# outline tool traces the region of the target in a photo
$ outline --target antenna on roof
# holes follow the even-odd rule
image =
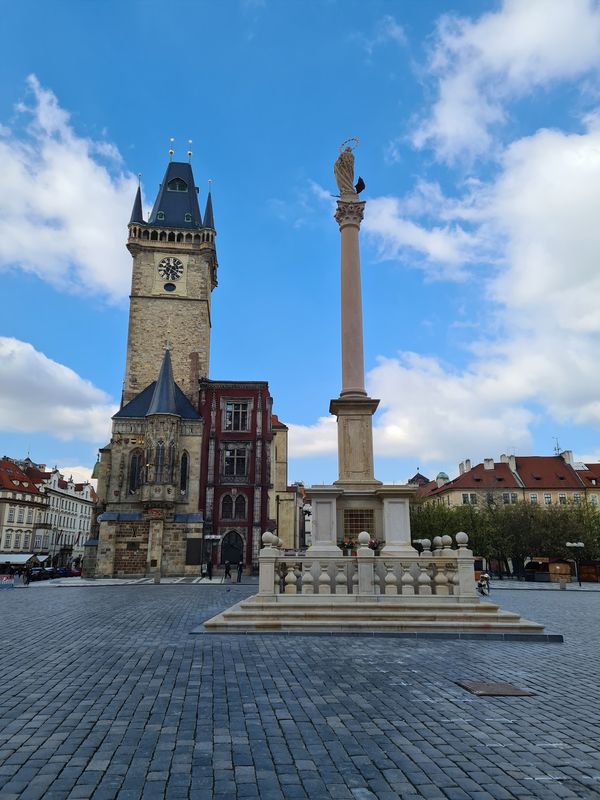
[[[192,141],[190,138],[188,141],[188,145],[190,146],[190,150],[189,148],[187,154],[188,155],[189,163],[191,163],[192,158],[192,154],[193,154],[191,149]]]
[[[141,186],[141,178],[143,174],[144,173],[140,173],[142,172],[138,173],[138,186]]]
[[[208,188],[209,194],[211,191],[212,184],[213,180],[212,179],[208,179]]]
[[[554,443],[555,441],[554,450],[554,454],[558,456],[561,452],[561,448],[559,442],[558,437],[553,437]]]
[[[171,146],[169,150],[169,160],[172,161],[172,158],[174,154],[173,143],[175,141],[174,137],[170,137],[170,140]]]

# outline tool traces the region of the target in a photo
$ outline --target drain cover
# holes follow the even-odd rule
[[[521,689],[509,683],[495,682],[456,681],[457,685],[478,696],[535,696],[533,692]]]

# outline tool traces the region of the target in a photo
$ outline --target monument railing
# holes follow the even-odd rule
[[[359,546],[354,556],[311,555],[307,553],[284,553],[278,546],[278,537],[269,533],[263,534],[263,545],[259,557],[259,595],[263,597],[281,595],[333,595],[426,597],[458,597],[471,598],[475,597],[474,564],[473,553],[467,548],[468,536],[461,531],[455,536],[457,548],[453,549],[451,536],[437,537],[433,540],[433,551],[428,540],[422,540],[423,552],[405,555],[377,555],[367,546]]]

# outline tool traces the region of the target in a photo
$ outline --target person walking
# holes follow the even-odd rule
[[[23,584],[25,587],[29,587],[31,575],[30,571],[30,567],[26,566],[23,572],[22,579]]]
[[[241,582],[243,571],[243,566],[244,566],[242,561],[240,561],[237,566],[237,583],[240,584]]]
[[[224,566],[225,568],[224,575],[224,579],[230,578],[229,579],[231,582],[231,566],[229,561],[226,561]]]
[[[211,580],[212,582],[212,559],[213,558],[209,557],[207,563],[207,576],[210,582]]]

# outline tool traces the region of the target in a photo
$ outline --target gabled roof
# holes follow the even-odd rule
[[[158,414],[162,414],[178,416],[175,399],[175,384],[173,376],[169,347],[166,347],[159,375],[146,416]]]
[[[414,484],[418,486],[423,486],[432,482],[429,479],[420,473],[420,471],[416,471],[418,472],[411,478],[408,481],[409,484]]]
[[[600,488],[600,464],[596,463],[585,463],[586,470],[577,470],[577,474],[587,488]]]
[[[112,419],[129,418],[143,418],[147,415],[157,382],[153,382],[116,413]],[[175,402],[176,414],[183,419],[201,419],[196,410],[175,382]]]
[[[13,462],[9,458],[0,459],[0,488],[2,489],[31,494],[39,494],[39,491],[34,482],[30,477]]]
[[[542,489],[582,489],[582,484],[577,474],[564,460],[561,456],[526,456],[522,457],[516,456],[516,468],[525,488],[529,490]]]
[[[438,488],[436,482],[427,493],[428,496],[434,496],[438,494],[444,494],[449,491],[497,491],[508,490],[522,487],[517,478],[512,472],[508,464],[501,462],[494,462],[494,469],[486,469],[482,462]]]
[[[277,415],[273,414],[271,416],[271,426],[273,429],[277,429],[288,430],[288,426],[287,426],[279,420]]]
[[[149,224],[163,227],[186,228],[202,228],[202,219],[199,208],[197,194],[198,190],[195,184],[191,164],[182,162],[169,162],[149,219]],[[159,214],[165,215],[159,219]],[[185,215],[189,215],[187,221]]]

